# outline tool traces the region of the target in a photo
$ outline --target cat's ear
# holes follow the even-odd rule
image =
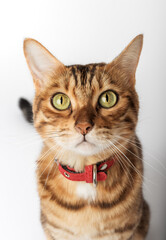
[[[140,56],[142,48],[143,42],[143,34],[136,36],[129,44],[121,53],[121,54],[114,59],[112,63],[108,64],[111,68],[113,66],[121,72],[123,72],[126,77],[128,77],[128,81],[130,81],[130,84],[134,85],[135,83],[135,74],[138,63]]]
[[[64,68],[64,65],[58,60],[41,44],[37,41],[29,38],[24,40],[24,52],[26,60],[34,80],[35,86],[38,89],[42,88],[47,80],[48,76],[57,71],[60,69]]]

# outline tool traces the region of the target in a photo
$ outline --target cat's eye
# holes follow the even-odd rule
[[[101,107],[106,108],[110,108],[114,106],[117,102],[117,96],[113,91],[109,90],[107,91],[106,91],[100,95],[99,99],[99,103]]]
[[[53,96],[51,102],[52,100],[52,104],[56,109],[61,110],[65,110],[69,108],[71,104],[70,101],[69,97],[65,94],[63,93],[58,93]]]

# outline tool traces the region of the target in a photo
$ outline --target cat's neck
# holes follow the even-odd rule
[[[57,148],[51,151],[52,161],[56,161],[56,160],[62,164],[63,165],[68,166],[72,168],[77,172],[79,172],[83,171],[86,165],[92,165],[106,160],[115,157],[113,153],[109,150],[102,153],[90,156],[86,156],[79,154],[76,153],[76,152],[68,150],[63,150],[59,147],[57,145]],[[48,145],[44,145],[43,152],[49,152],[49,148],[50,150],[52,147]],[[46,159],[45,160],[46,162]]]
[[[133,142],[137,142],[139,141],[135,134],[131,138],[132,142],[126,141],[128,142],[125,141],[118,146],[118,151],[114,149],[109,148],[99,154],[98,154],[91,156],[87,156],[79,154],[73,151],[67,150],[61,147],[50,142],[45,143],[43,147],[41,155],[39,159],[39,160],[43,166],[48,168],[47,166],[53,165],[57,161],[56,160],[63,165],[68,166],[72,168],[77,172],[83,172],[86,165],[91,165],[104,161],[108,159],[116,159],[126,165],[126,167],[131,164],[128,162],[131,161],[134,156],[138,154],[141,158],[142,156],[137,152],[137,148],[136,143],[134,145]],[[130,154],[130,156],[127,155]]]
[[[87,183],[83,181],[82,182],[72,181],[65,178],[60,172],[57,165],[55,160],[56,152],[49,152],[49,147],[44,145],[43,149],[42,154],[39,160],[37,168],[37,173],[39,181],[41,184],[41,194],[44,194],[43,189],[49,190],[49,192],[56,194],[58,187],[59,191],[63,191],[64,199],[72,203],[81,199],[90,200],[94,200],[98,195],[98,199],[103,199],[107,195],[110,202],[110,194],[116,185],[118,189],[120,187],[122,191],[129,186],[133,187],[136,177],[141,183],[143,167],[142,166],[142,161],[136,157],[137,152],[134,150],[134,146],[129,144],[129,148],[131,152],[127,151],[125,154],[125,158],[122,154],[119,159],[117,159],[110,169],[108,169],[107,173],[107,177],[105,181],[99,181],[96,190],[92,185]],[[67,162],[67,156],[69,162],[73,164],[76,170],[77,165],[80,168],[86,164],[82,162],[85,160],[89,161],[90,164],[96,163],[97,158],[91,158],[88,160],[84,158],[79,158],[79,156],[71,155],[71,152],[69,155],[65,155]],[[113,194],[111,197],[115,198]],[[75,160],[74,157],[78,157]],[[131,153],[133,151],[134,155]]]

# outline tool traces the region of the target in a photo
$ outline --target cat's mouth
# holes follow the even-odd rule
[[[80,142],[77,144],[76,143],[76,147],[83,146],[81,147],[86,146],[90,146],[88,147],[93,146],[94,146],[96,145],[86,140],[84,136],[84,139]]]
[[[75,146],[75,150],[77,153],[81,153],[83,155],[87,155],[85,156],[96,154],[97,150],[98,150],[96,145],[88,140],[84,138],[84,140],[83,138],[81,142],[80,140]]]

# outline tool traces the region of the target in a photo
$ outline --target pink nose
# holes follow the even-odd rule
[[[88,122],[78,122],[80,123],[76,123],[75,128],[77,131],[78,132],[82,134],[83,135],[85,135],[92,130],[93,126],[94,125]]]

